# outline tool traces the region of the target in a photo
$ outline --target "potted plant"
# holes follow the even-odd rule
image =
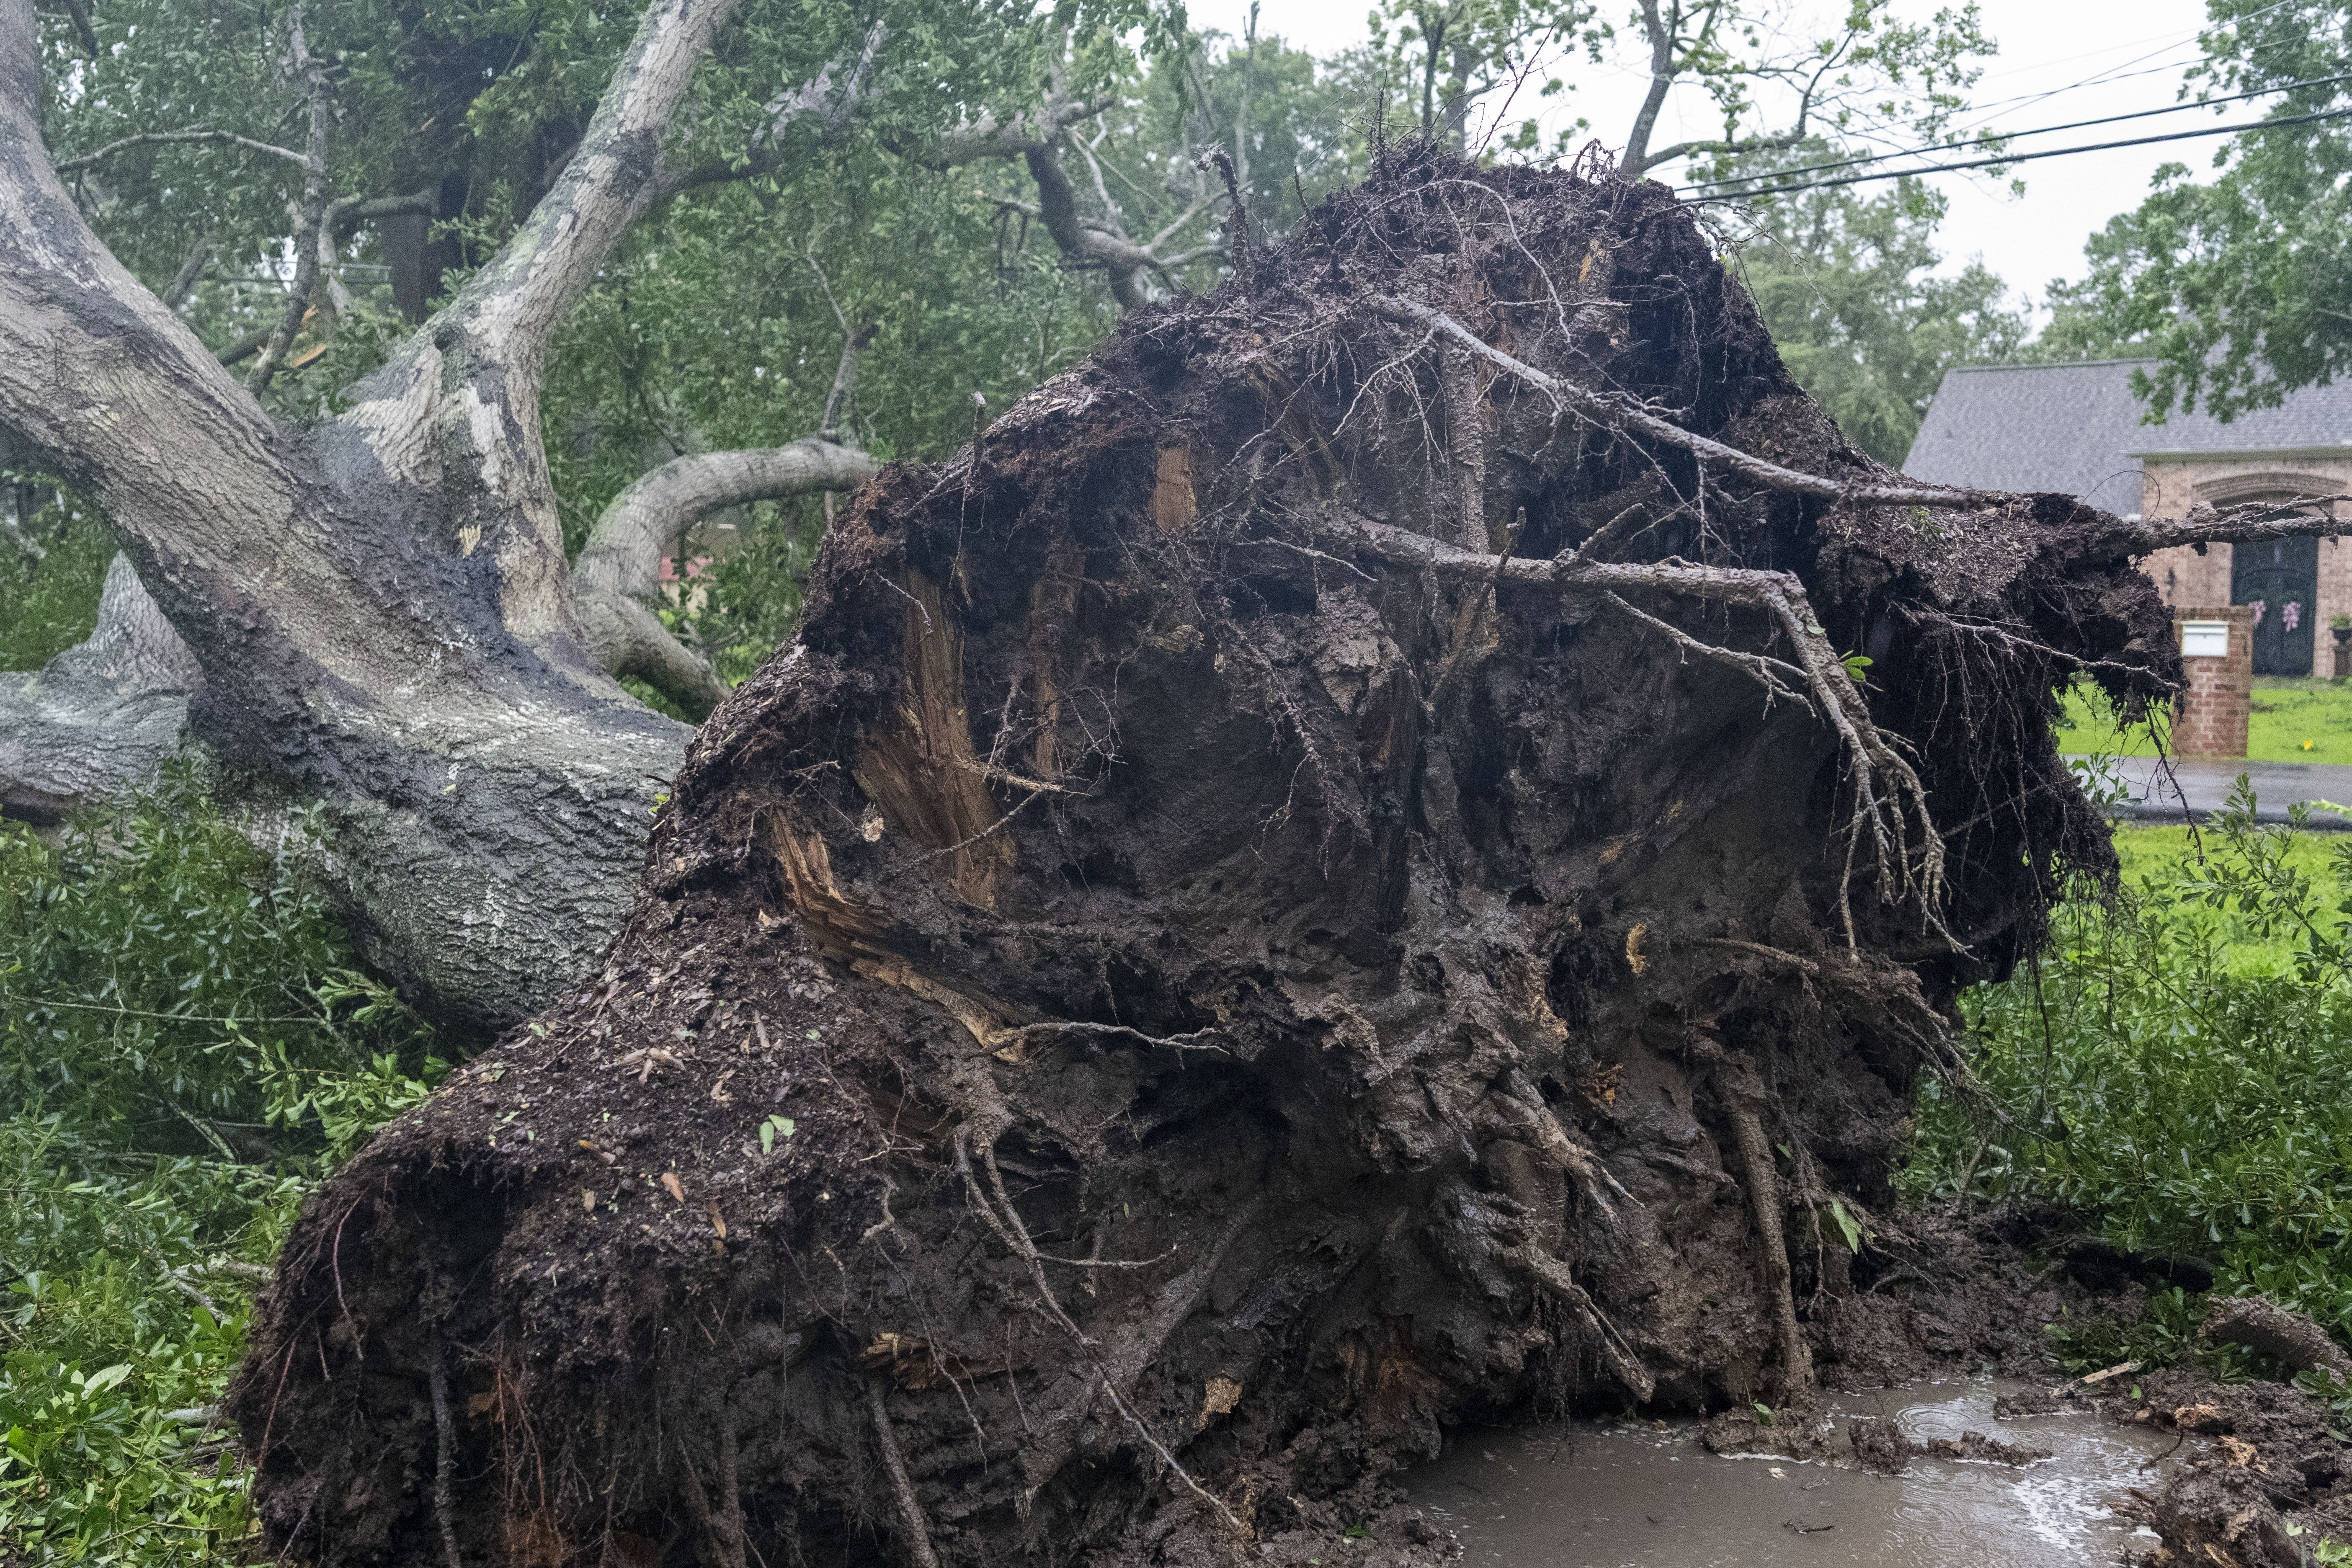
[[[2329,626],[2336,647],[2340,649],[2352,646],[2352,613],[2337,612],[2329,617]]]

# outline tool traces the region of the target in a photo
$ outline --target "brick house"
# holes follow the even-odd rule
[[[2119,515],[2179,516],[2199,501],[2218,505],[2352,491],[2352,384],[2306,388],[2288,395],[2281,408],[2250,411],[2226,425],[2200,410],[2149,426],[2129,387],[2131,374],[2152,361],[2112,360],[2015,366],[1959,367],[1947,373],[1906,458],[1904,472],[1926,481],[2073,494]],[[2203,556],[2186,547],[2158,552],[2142,563],[2169,605],[2246,605],[2253,611],[2252,674],[2294,676],[2315,673],[2315,650],[2332,647],[2319,631],[2336,613],[2352,613],[2352,542],[2331,539],[2210,546]],[[2352,502],[2334,508],[2352,526]],[[2328,656],[2322,654],[2316,672],[2329,673]]]

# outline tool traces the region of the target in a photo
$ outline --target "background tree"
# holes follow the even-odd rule
[[[2154,415],[2204,405],[2225,419],[2249,407],[2276,405],[2294,388],[2327,381],[2352,369],[2352,121],[2332,116],[2352,103],[2343,75],[2352,70],[2352,8],[2338,0],[2209,0],[2210,26],[2200,38],[2206,56],[2189,90],[2217,95],[2290,87],[2267,105],[2263,119],[2278,123],[2231,137],[2213,156],[2211,179],[2200,184],[2184,163],[2166,164],[2143,205],[2114,219],[2085,247],[2091,267],[2084,280],[2052,291],[2065,337],[2095,352],[2127,342],[2164,362],[2142,384]]]
[[[1925,22],[1906,23],[1892,16],[1893,0],[1852,0],[1837,25],[1818,37],[1788,43],[1786,6],[1729,0],[1640,0],[1626,39],[1644,58],[1650,84],[1623,145],[1619,167],[1629,175],[1641,175],[1675,160],[1700,154],[1740,155],[1797,145],[1809,135],[1834,132],[1860,140],[1937,138],[1979,73],[1976,61],[1994,50],[1982,30],[1976,1],[1939,9]],[[1701,87],[1723,118],[1722,136],[1656,146],[1653,138],[1672,89],[1685,82]],[[1591,47],[1596,53],[1613,30],[1605,28]]]
[[[1946,276],[1933,234],[1947,212],[1947,200],[1919,181],[1905,179],[1871,195],[1855,185],[1752,197],[1743,192],[1770,188],[1767,172],[1775,166],[1821,163],[1840,156],[1832,142],[1814,139],[1788,150],[1727,163],[1754,183],[1723,187],[1740,205],[1736,221],[1749,231],[1738,247],[1738,268],[1790,372],[1854,443],[1889,465],[1900,465],[1946,371],[1953,365],[2011,360],[2023,352],[2032,328],[2023,306],[2008,302],[2006,287],[1979,260]]]

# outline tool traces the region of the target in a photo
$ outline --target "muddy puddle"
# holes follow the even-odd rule
[[[2150,1489],[2197,1445],[2150,1466],[2174,1441],[2078,1412],[1996,1422],[1994,1397],[2031,1384],[1979,1379],[1822,1396],[1834,1426],[1832,1461],[1715,1457],[1701,1445],[1697,1422],[1588,1423],[1454,1435],[1444,1456],[1407,1478],[1412,1499],[1463,1542],[1465,1564],[1538,1568],[1809,1568],[1865,1564],[1885,1568],[2033,1568],[2116,1563],[2124,1552],[2155,1546],[2156,1538],[2112,1511],[2128,1487]],[[1916,1457],[1899,1478],[1855,1468],[1844,1427],[1855,1416],[1894,1416],[1916,1442],[1975,1431],[2050,1450],[2053,1458],[2025,1468]]]

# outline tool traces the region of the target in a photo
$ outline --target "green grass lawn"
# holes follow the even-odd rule
[[[2200,833],[2195,847],[2186,826],[2118,826],[2112,833],[2126,888],[2143,893],[2173,886],[2203,869],[2196,857],[2198,848],[2210,856],[2219,847],[2210,830]],[[2284,974],[2292,969],[2293,934],[2282,929],[2264,933],[2237,910],[2191,905],[2176,917],[2189,924],[2210,930],[2223,940],[2226,968],[2237,974]],[[2331,876],[2331,852],[2341,838],[2337,834],[2296,834],[2284,854],[2285,865],[2326,887]]]
[[[2257,761],[2352,763],[2352,681],[2341,686],[2318,679],[2256,678],[2247,758]],[[2062,750],[2070,754],[2155,755],[2157,747],[2148,727],[2120,730],[2097,689],[2084,683],[2068,693],[2060,740]]]

